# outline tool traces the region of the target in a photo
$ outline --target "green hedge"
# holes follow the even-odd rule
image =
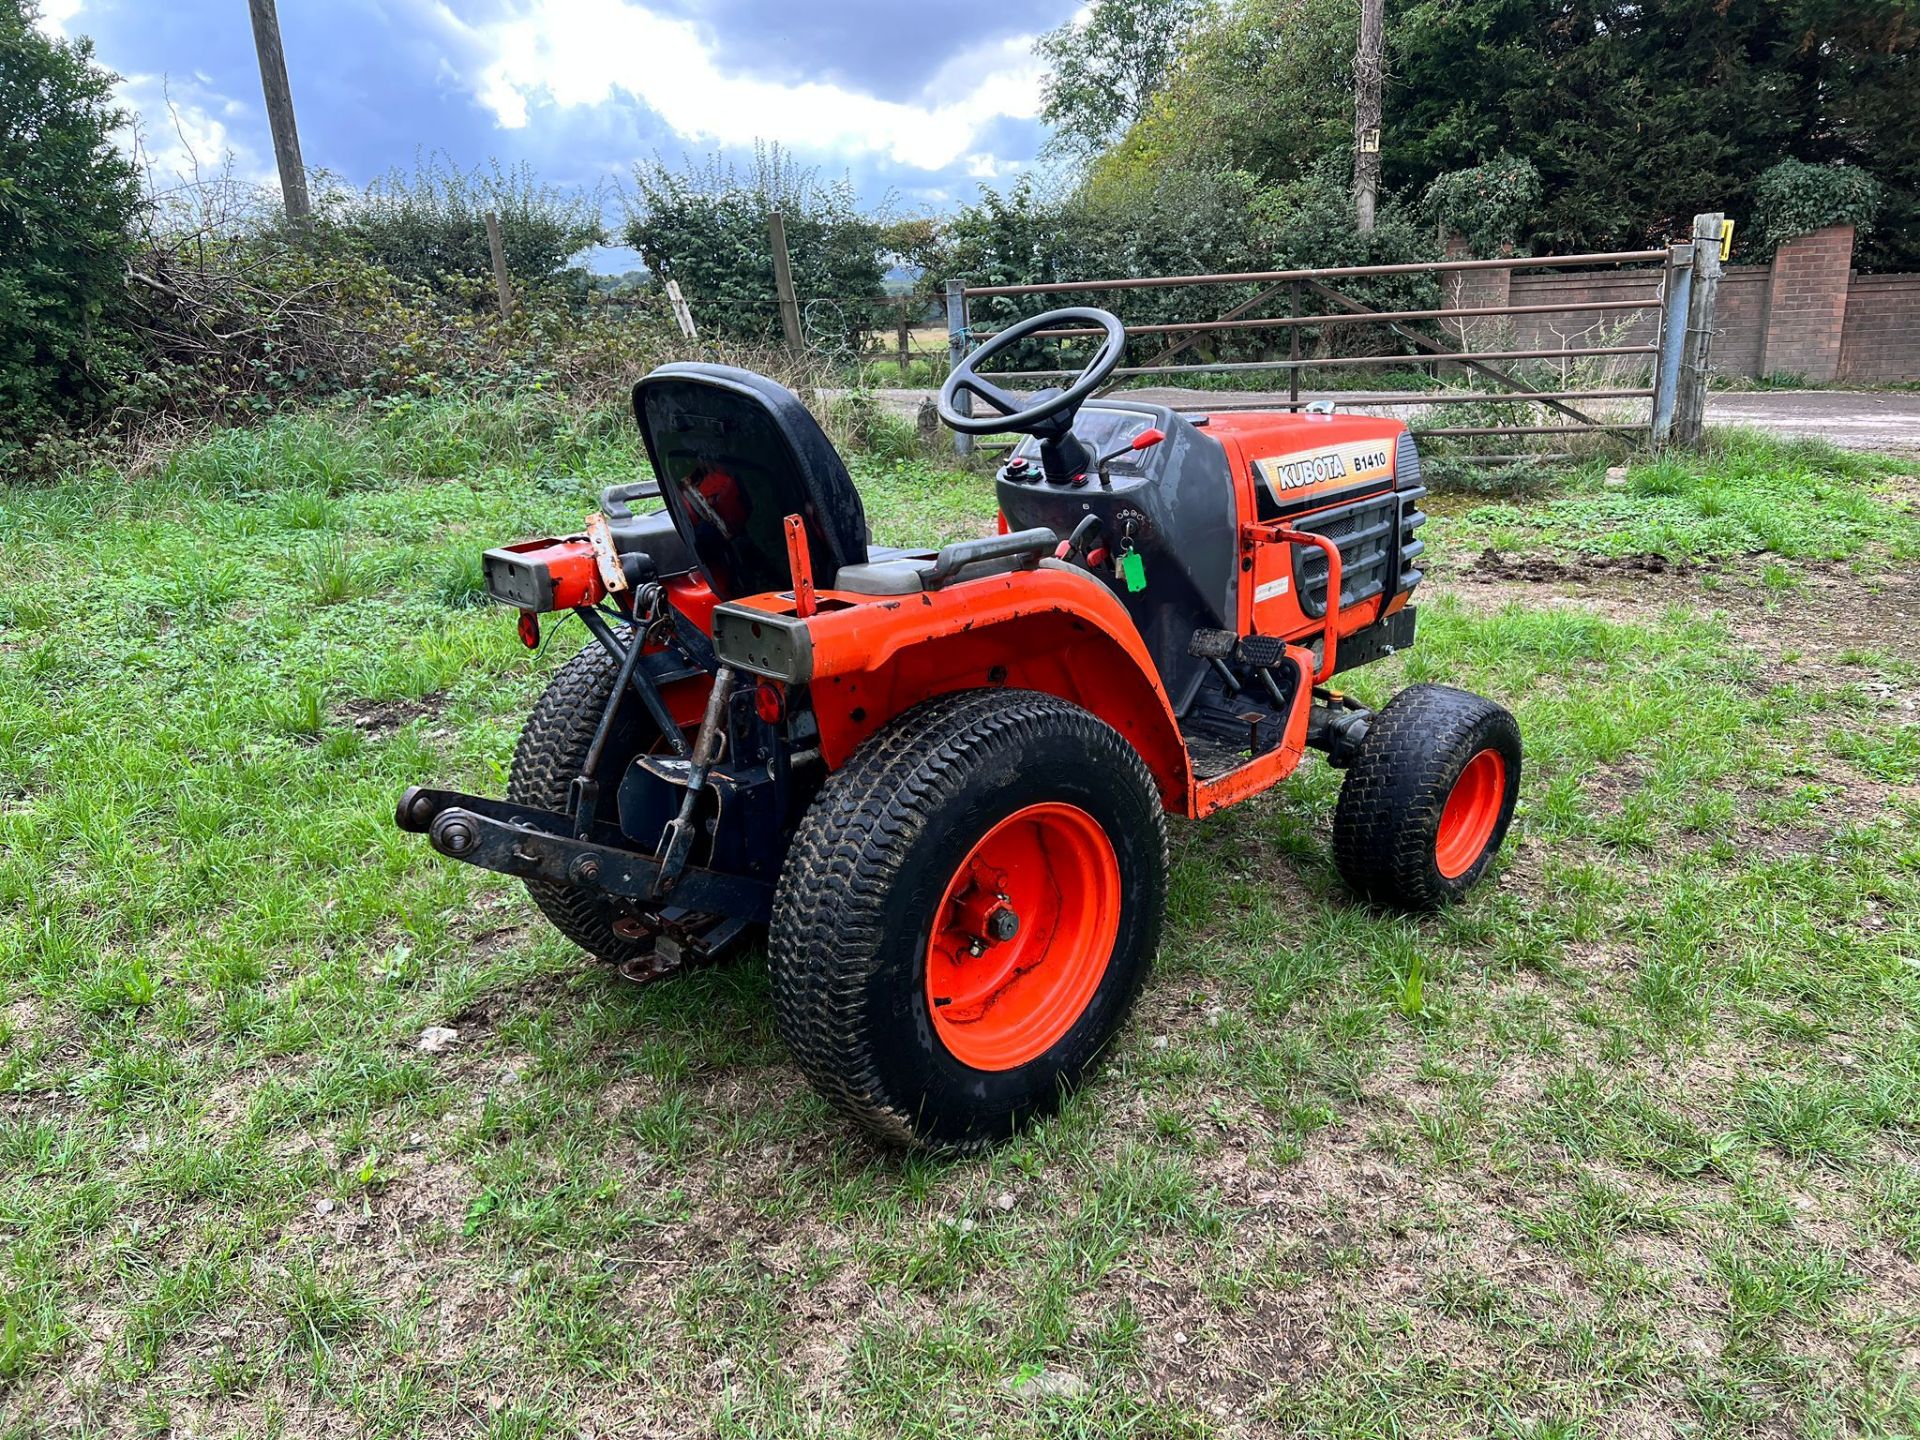
[[[1442,232],[1461,235],[1473,254],[1489,258],[1512,250],[1534,219],[1544,193],[1540,173],[1530,160],[1503,154],[1479,166],[1446,172],[1430,183],[1422,199],[1422,207]]]
[[[659,162],[638,168],[624,240],[640,254],[657,288],[676,280],[701,332],[752,342],[778,341],[782,335],[769,232],[769,216],[781,212],[793,281],[808,342],[829,349],[858,344],[879,318],[884,270],[880,219],[861,212],[850,182],[822,183],[813,170],[791,164],[776,147],[758,153],[753,173],[745,176],[716,160],[703,169],[672,170]]]
[[[1814,165],[1789,158],[1764,172],[1755,185],[1755,226],[1766,254],[1789,239],[1834,225],[1852,225],[1861,238],[1870,232],[1884,193],[1879,183],[1862,169],[1846,164]]]
[[[90,41],[52,40],[33,26],[34,10],[21,0],[0,0],[0,465],[14,445],[81,421],[110,403],[133,360],[118,320],[125,303],[125,268],[140,197],[134,168],[110,141],[123,116],[110,102],[114,76],[93,62]]]

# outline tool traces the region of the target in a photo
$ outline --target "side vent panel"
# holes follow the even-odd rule
[[[1422,464],[1411,433],[1403,432],[1397,443],[1395,463],[1395,491],[1399,506],[1399,553],[1397,593],[1410,592],[1423,578],[1423,573],[1415,563],[1425,548],[1424,542],[1413,534],[1428,518],[1418,505],[1429,493],[1423,482]]]

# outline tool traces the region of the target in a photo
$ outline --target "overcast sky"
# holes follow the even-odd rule
[[[981,179],[999,184],[1034,158],[1043,140],[1033,37],[1074,15],[1077,0],[971,3],[958,0],[280,0],[279,11],[306,164],[362,182],[440,150],[464,168],[491,158],[529,162],[544,180],[586,185],[627,175],[638,158],[750,154],[755,139],[776,141],[832,177],[848,173],[869,203],[891,194],[907,213],[972,198]],[[43,0],[43,25],[56,33],[92,35],[101,61],[120,74],[159,180],[193,164],[215,171],[228,154],[243,177],[270,181],[274,167],[245,0]]]

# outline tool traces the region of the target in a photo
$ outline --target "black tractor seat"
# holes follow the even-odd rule
[[[1020,569],[1031,569],[1050,560],[1059,540],[1051,529],[1039,528],[954,543],[938,551],[870,548],[868,563],[841,566],[830,588],[859,594],[899,595],[938,590],[946,585]]]

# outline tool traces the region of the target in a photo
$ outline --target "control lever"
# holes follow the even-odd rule
[[[1166,439],[1165,432],[1156,427],[1150,427],[1138,434],[1128,443],[1100,457],[1096,462],[1096,468],[1102,488],[1111,488],[1112,483],[1109,468],[1112,462],[1132,452],[1141,451],[1161,443]]]
[[[1088,514],[1082,518],[1069,537],[1058,546],[1054,558],[1064,561],[1069,560],[1076,553],[1080,554],[1089,568],[1103,564],[1107,558],[1107,550],[1097,542],[1102,530],[1101,518],[1096,514]]]

